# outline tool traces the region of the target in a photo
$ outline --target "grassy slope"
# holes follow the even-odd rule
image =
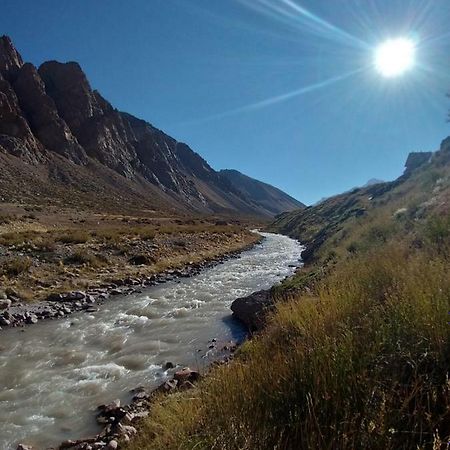
[[[450,435],[450,385],[448,381],[450,362],[450,327],[447,322],[450,309],[450,151],[444,147],[429,163],[395,182],[362,189],[330,199],[318,206],[280,217],[273,227],[309,243],[306,269],[284,286],[282,297],[266,331],[245,344],[232,364],[213,369],[210,376],[193,390],[158,399],[139,436],[128,449],[383,449],[446,448]]]

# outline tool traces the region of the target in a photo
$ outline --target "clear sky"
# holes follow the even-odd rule
[[[401,174],[407,154],[411,151],[435,150],[450,131],[446,116],[450,101],[445,97],[450,88],[450,0],[38,0],[1,0],[0,33],[10,35],[25,59],[38,65],[45,60],[79,61],[90,81],[114,106],[147,120],[200,153],[216,169],[233,168],[279,187],[304,202],[312,203],[323,197],[363,184],[370,178],[392,179]],[[373,67],[374,46],[386,39],[398,36],[413,38],[417,46],[417,64],[411,71],[396,79],[383,78]]]

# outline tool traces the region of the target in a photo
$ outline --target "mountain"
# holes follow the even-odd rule
[[[8,36],[2,36],[0,40],[0,176],[1,200],[7,202],[34,202],[116,209],[134,208],[185,213],[215,213],[269,216],[291,205],[282,194],[268,197],[266,185],[257,182],[249,192],[233,183],[228,176],[216,171],[199,155],[188,146],[167,135],[147,122],[114,108],[98,91],[92,89],[81,67],[75,62],[62,63],[55,61],[45,62],[38,68],[29,63],[25,63]]]
[[[368,180],[362,187],[369,187],[376,184],[384,183],[384,181],[376,178],[372,178]]]
[[[282,212],[305,208],[305,205],[282,191],[275,187],[252,178],[243,174],[236,170],[227,170],[220,170],[220,175],[226,179],[255,204],[269,215],[276,215]]]

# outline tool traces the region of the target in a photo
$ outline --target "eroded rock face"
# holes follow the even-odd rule
[[[10,83],[0,75],[0,147],[6,152],[30,162],[32,161],[36,162],[42,160],[44,149],[34,136],[26,120],[20,107],[18,99]]]
[[[408,174],[412,172],[419,167],[430,161],[430,160],[432,156],[432,152],[413,152],[408,155],[408,156],[407,160],[405,164],[405,174]]]
[[[84,149],[81,147],[64,120],[59,117],[54,100],[46,94],[44,83],[38,73],[36,68],[31,63],[26,63],[19,70],[13,85],[15,91],[18,97],[21,108],[28,120],[31,129],[34,134],[44,146],[50,150],[60,154],[77,163],[85,163],[87,159]]]
[[[81,67],[76,62],[62,63],[51,61],[40,65],[39,73],[44,82],[47,94],[54,100],[58,112],[68,125],[77,139],[88,155],[125,176],[132,177],[134,171],[139,165],[134,147],[135,139],[129,124],[124,121],[119,113],[97,92],[93,91]]]
[[[0,36],[0,73],[6,80],[10,81],[14,79],[16,74],[23,64],[21,56],[15,48],[11,40],[8,36]]]

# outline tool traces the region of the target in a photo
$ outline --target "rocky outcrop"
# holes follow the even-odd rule
[[[231,309],[235,318],[242,322],[251,331],[256,331],[261,329],[264,327],[267,313],[273,308],[274,304],[270,289],[255,292],[246,297],[236,299],[231,305]]]
[[[37,70],[31,63],[26,63],[18,70],[13,86],[19,100],[20,105],[30,125],[32,132],[45,147],[52,151],[60,154],[77,163],[85,163],[87,158],[84,150],[73,135],[65,121],[60,118],[54,102],[52,98],[46,94],[44,82],[39,75]]]
[[[18,71],[23,65],[23,61],[21,56],[14,46],[11,40],[8,36],[0,36],[0,73],[4,79],[10,81],[15,78]]]
[[[413,152],[408,155],[407,160],[405,164],[405,175],[409,174],[426,163],[429,162],[433,154],[432,152]]]
[[[19,104],[18,98],[11,85],[1,74],[0,76],[0,148],[3,152],[8,153],[29,162],[35,162],[42,161],[44,149],[34,136],[24,116]]]

